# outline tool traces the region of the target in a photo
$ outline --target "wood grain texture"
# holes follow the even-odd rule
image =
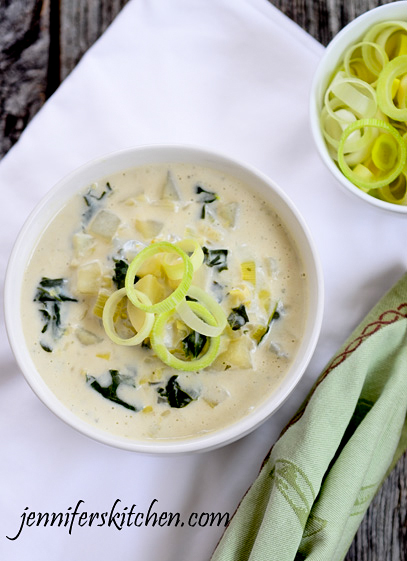
[[[17,140],[27,124],[46,100],[76,65],[88,48],[94,43],[129,0],[0,0],[0,159]],[[374,499],[363,521],[348,553],[345,561],[407,561],[407,455],[404,455],[386,481]],[[325,46],[345,24],[365,11],[391,0],[268,0]]]

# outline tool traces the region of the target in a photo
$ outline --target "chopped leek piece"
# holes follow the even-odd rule
[[[254,261],[249,261],[241,263],[241,266],[242,280],[250,282],[254,285],[256,284],[256,266]]]
[[[107,291],[101,290],[98,294],[93,310],[93,314],[101,319],[103,315],[103,309],[105,305],[105,304],[109,297],[109,293]]]

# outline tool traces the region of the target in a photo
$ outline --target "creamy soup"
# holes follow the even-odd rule
[[[307,294],[307,280],[295,244],[272,208],[240,181],[216,170],[189,164],[161,165],[139,167],[113,175],[83,189],[66,204],[46,229],[36,245],[26,271],[22,296],[22,313],[26,339],[33,361],[47,384],[63,404],[81,418],[102,430],[131,439],[154,440],[187,438],[222,428],[250,413],[276,389],[286,374],[303,334]],[[129,264],[146,248],[164,241],[183,248],[192,262],[192,248],[182,245],[182,240],[193,240],[202,258],[193,274],[190,285],[203,289],[210,300],[224,311],[225,327],[217,338],[216,354],[208,365],[197,371],[173,367],[158,357],[152,345],[153,337],[150,333],[137,345],[118,344],[107,335],[102,317],[109,296],[124,286]],[[177,262],[178,256],[162,252],[144,261],[134,277],[135,287],[149,296],[150,303],[159,302],[171,296],[183,280],[185,265]],[[185,323],[175,308],[169,314],[160,334],[164,347],[183,364],[205,357],[215,338],[203,335]],[[131,320],[125,295],[114,308],[113,324],[116,335],[124,340],[136,336],[147,316],[144,311],[137,309],[139,323]],[[181,278],[171,279],[163,261],[179,267]],[[209,310],[211,320],[196,312],[201,321],[215,325],[210,305],[199,303]],[[155,323],[161,313],[152,314]]]

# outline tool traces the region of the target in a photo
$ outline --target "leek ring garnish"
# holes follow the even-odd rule
[[[346,51],[344,58],[344,66],[346,73],[350,76],[354,76],[367,82],[369,81],[352,72],[352,65],[359,63],[362,65],[360,70],[364,70],[363,66],[375,79],[369,82],[372,86],[376,79],[378,75],[389,59],[384,47],[372,41],[366,41],[366,40],[355,44]],[[351,58],[353,53],[361,47],[362,57],[353,59]],[[381,66],[376,65],[375,55],[379,54],[381,61]],[[372,53],[376,50],[376,53]]]
[[[173,309],[164,312],[157,317],[150,335],[151,347],[162,362],[175,369],[185,371],[196,371],[204,369],[212,363],[216,357],[219,349],[220,340],[220,336],[213,337],[209,337],[206,350],[202,356],[189,360],[183,360],[173,355],[165,345],[165,333],[166,325],[177,311]],[[209,325],[215,325],[216,321],[210,312],[203,306],[197,302],[191,301],[185,301],[197,317],[198,315]]]
[[[392,92],[394,80],[400,76],[406,74],[407,64],[407,55],[400,55],[389,62],[384,68],[378,77],[377,86],[377,99],[380,109],[389,117],[397,121],[407,121],[407,108],[398,107],[394,104]]]
[[[406,172],[399,175],[392,183],[381,188],[378,193],[378,197],[383,200],[390,203],[401,205],[407,205],[407,172]]]
[[[204,254],[202,249],[197,240],[190,238],[178,241],[174,245],[179,248],[182,249],[185,253],[190,254],[189,256],[194,272],[199,269],[204,260]],[[177,280],[182,278],[184,270],[183,262],[176,256],[172,255],[170,256],[166,256],[163,260],[162,266],[168,278],[172,280]]]
[[[332,99],[337,98],[358,117],[365,117],[369,118],[375,115],[377,108],[376,94],[374,88],[369,84],[358,78],[351,76],[347,76],[344,72],[340,71],[335,76],[325,94],[325,105],[329,114],[334,117],[331,105]]]
[[[126,288],[121,288],[110,295],[104,306],[102,318],[104,329],[109,338],[116,344],[127,346],[131,346],[141,344],[143,340],[149,336],[154,323],[154,314],[146,312],[143,324],[138,332],[133,336],[129,338],[123,338],[118,335],[115,326],[114,316],[118,305],[122,299],[127,297]],[[147,295],[139,291],[136,291],[139,298],[145,305],[151,304],[151,302]]]
[[[354,184],[366,192],[368,192],[373,189],[381,188],[395,180],[403,170],[406,162],[407,152],[406,144],[401,136],[395,128],[387,122],[376,119],[361,119],[350,124],[343,133],[338,148],[338,164],[343,174]],[[365,128],[366,127],[371,127],[382,130],[391,135],[397,153],[388,155],[388,157],[394,158],[394,164],[388,173],[382,173],[379,169],[377,174],[373,172],[373,178],[358,174],[355,170],[350,167],[346,161],[344,151],[346,141],[350,134],[357,130]],[[387,144],[390,148],[391,143]],[[379,140],[376,138],[375,143]]]
[[[193,285],[192,284],[187,293],[187,296],[195,299],[208,310],[215,323],[208,324],[205,320],[205,318],[201,319],[194,311],[193,307],[189,306],[190,302],[187,300],[183,300],[177,307],[177,311],[184,323],[193,330],[205,336],[214,337],[220,335],[226,326],[227,322],[227,318],[223,309],[213,297],[200,288]]]
[[[191,284],[193,273],[193,266],[189,257],[182,249],[168,242],[157,242],[145,248],[139,253],[136,256],[129,265],[125,280],[125,287],[128,297],[132,304],[146,312],[153,313],[162,313],[174,309],[184,298]],[[179,285],[169,296],[160,302],[147,304],[141,300],[137,290],[134,285],[134,280],[141,265],[148,259],[158,253],[174,253],[182,259],[183,267],[183,274]]]

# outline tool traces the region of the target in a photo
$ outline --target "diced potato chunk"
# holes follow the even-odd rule
[[[102,340],[99,336],[92,332],[86,329],[82,328],[77,328],[75,332],[75,334],[77,338],[82,344],[87,346],[95,344],[101,342]]]
[[[149,239],[153,238],[158,235],[161,231],[163,227],[163,223],[159,221],[153,220],[154,219],[144,220],[136,219],[135,224],[137,230],[145,237],[143,238]]]
[[[162,195],[161,194],[162,199],[176,201],[180,201],[181,197],[177,182],[171,170],[169,170],[167,175],[166,182],[163,188]]]
[[[224,236],[222,232],[218,229],[208,224],[204,220],[198,221],[198,233],[206,239],[214,242],[218,242],[223,240]]]
[[[237,219],[239,207],[239,204],[236,202],[230,202],[222,205],[218,205],[217,212],[218,216],[221,220],[224,226],[232,228],[236,226]]]
[[[84,232],[76,232],[73,237],[73,245],[75,257],[78,258],[84,257],[90,254],[95,245],[95,241],[94,237]]]
[[[77,275],[77,289],[79,293],[86,294],[98,294],[100,286],[101,280],[101,269],[99,261],[93,261],[78,268]]]
[[[154,275],[148,274],[143,277],[135,284],[135,288],[141,291],[148,296],[153,304],[159,302],[165,298],[165,288],[158,280]]]
[[[231,289],[229,292],[229,306],[232,308],[238,307],[242,304],[250,304],[252,296],[248,286],[244,284],[242,285]]]
[[[89,232],[93,235],[101,238],[106,241],[110,241],[113,237],[116,232],[119,225],[121,221],[117,215],[112,212],[108,210],[102,209],[96,215],[91,223],[89,227]]]
[[[212,409],[224,401],[228,398],[230,394],[225,388],[224,388],[217,385],[206,388],[202,394],[202,398]]]
[[[231,341],[226,351],[219,355],[216,360],[218,367],[223,364],[224,368],[231,367],[235,367],[241,369],[248,369],[252,368],[252,358],[250,350],[252,346],[251,342],[245,335]]]

